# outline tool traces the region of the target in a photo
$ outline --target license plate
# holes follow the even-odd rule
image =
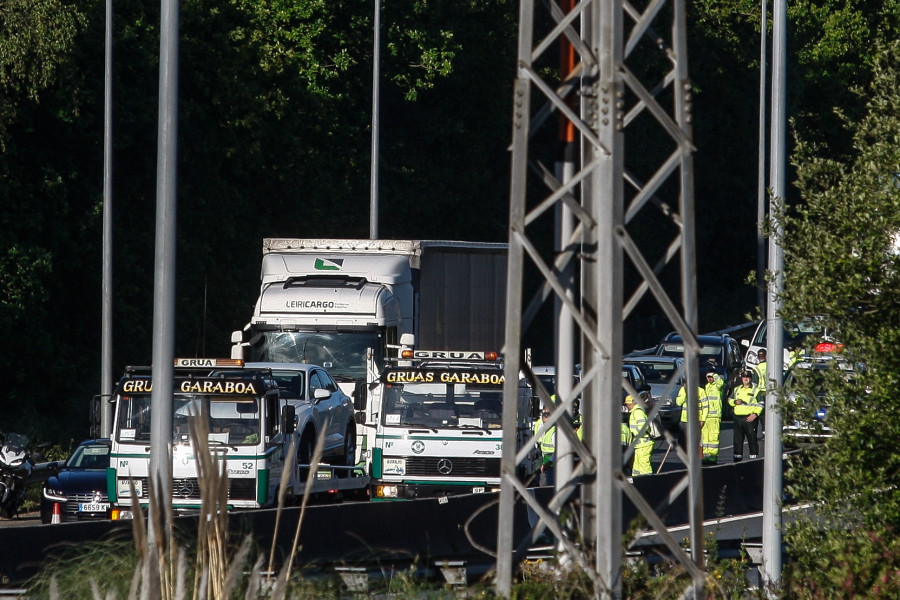
[[[110,506],[109,503],[79,503],[79,512],[86,512],[93,513],[106,512]]]
[[[472,493],[478,494],[483,493],[485,492],[485,488],[483,487],[473,487]]]

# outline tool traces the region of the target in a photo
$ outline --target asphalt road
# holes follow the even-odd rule
[[[651,460],[654,472],[665,472],[684,469],[685,465],[677,454],[673,447],[667,454],[668,443],[663,440],[657,442]],[[733,422],[725,421],[721,425],[718,464],[727,464],[733,462]],[[765,438],[759,438],[759,457],[764,457]],[[744,446],[744,460],[748,460],[749,450],[746,440]]]

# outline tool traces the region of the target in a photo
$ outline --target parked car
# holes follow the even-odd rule
[[[784,381],[784,404],[783,437],[786,444],[795,445],[820,442],[832,437],[834,432],[827,422],[827,417],[833,401],[828,397],[826,380],[829,370],[834,369],[839,370],[844,381],[852,382],[858,373],[850,363],[829,357],[800,361],[794,364],[787,374]]]
[[[816,352],[833,352],[836,348],[836,344],[825,325],[821,316],[811,316],[795,323],[788,321],[783,321],[783,344],[784,348],[783,359],[784,368],[787,369],[790,365],[790,356],[789,349],[793,344],[804,350],[806,355],[810,355]],[[755,367],[759,362],[758,354],[761,349],[767,349],[767,321],[763,320],[759,323],[753,336],[750,340],[743,340],[742,344],[746,349],[744,361],[748,367]],[[821,343],[834,345],[830,347],[820,346]]]
[[[682,408],[675,403],[675,399],[684,382],[683,363],[682,357],[646,355],[646,356],[630,356],[623,359],[623,364],[633,366],[639,369],[650,389],[650,393],[654,405],[660,405],[658,416],[661,424],[677,435]]]
[[[250,362],[245,364],[245,369],[265,369],[270,370],[279,387],[282,398],[295,408],[297,429],[300,433],[300,446],[298,460],[304,464],[308,464],[318,436],[324,436],[322,455],[325,461],[338,466],[353,466],[357,464],[357,444],[355,415],[352,400],[341,389],[325,368],[314,364],[299,363]]]
[[[705,374],[711,368],[724,379],[723,398],[727,398],[732,388],[740,383],[740,374],[743,364],[743,355],[740,344],[733,338],[726,334],[721,335],[698,335],[697,339],[700,346],[699,362],[700,382],[705,382]],[[669,356],[684,357],[684,344],[681,336],[675,333],[670,333],[658,345],[654,354],[658,356]]]
[[[110,462],[110,439],[93,439],[81,442],[67,460],[51,463],[47,466],[53,473],[43,485],[40,510],[42,523],[51,523],[55,504],[59,504],[60,522],[107,519],[110,506],[107,490],[107,468]]]

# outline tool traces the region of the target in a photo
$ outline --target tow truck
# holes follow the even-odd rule
[[[372,500],[393,500],[500,491],[500,460],[503,454],[502,429],[502,409],[504,401],[517,402],[516,438],[518,447],[531,441],[533,408],[530,394],[523,393],[512,399],[503,399],[504,374],[502,361],[497,352],[405,350],[403,356],[408,362],[386,367],[381,371],[378,383],[372,390],[374,405],[381,407],[377,419],[372,467]],[[536,449],[518,474],[524,479],[538,470],[540,459]]]
[[[176,360],[173,390],[172,473],[173,510],[177,513],[195,512],[201,505],[197,453],[206,449],[228,477],[227,509],[255,509],[275,505],[280,485],[287,486],[287,496],[291,501],[304,494],[367,494],[370,479],[362,469],[345,464],[304,464],[299,460],[287,460],[291,448],[301,459],[305,441],[297,427],[298,409],[295,405],[296,396],[284,395],[270,368],[246,368],[240,359],[193,358]],[[111,400],[115,405],[107,483],[112,519],[133,519],[132,488],[141,506],[149,504],[151,397],[153,385],[151,367],[129,367],[117,385]],[[206,444],[198,444],[191,432],[206,431]],[[316,472],[310,489],[305,485],[310,468]],[[311,401],[321,401],[325,395],[319,390]]]

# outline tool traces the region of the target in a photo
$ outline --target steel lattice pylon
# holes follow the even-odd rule
[[[622,493],[626,493],[693,577],[687,595],[699,596],[705,591],[697,392],[699,385],[691,127],[691,87],[687,72],[685,0],[649,0],[640,6],[621,0],[520,0],[518,57],[514,96],[506,345],[505,397],[516,398],[523,336],[544,300],[555,298],[558,399],[552,401],[542,387],[537,388],[545,404],[556,403],[550,423],[563,424],[575,398],[582,397],[583,444],[568,426],[557,428],[558,479],[554,498],[548,508],[541,507],[515,473],[532,448],[515,449],[516,402],[505,402],[496,589],[501,596],[510,596],[513,574],[529,542],[549,528],[565,556],[592,578],[596,597],[620,597],[622,564]],[[653,302],[684,339],[689,425],[687,454],[678,449],[688,473],[671,494],[688,493],[691,522],[689,557],[622,472],[621,425],[623,325],[640,302]],[[512,548],[514,504],[524,501],[541,517],[529,540],[517,549]],[[540,273],[540,287],[525,309],[523,304],[526,269]],[[669,298],[660,277],[677,270],[681,306]],[[545,139],[559,116],[568,132],[559,148]],[[576,385],[564,376],[575,364],[569,348],[579,347],[582,376]],[[540,240],[550,221],[555,228],[557,243],[549,257]],[[560,159],[546,148],[566,150],[555,170],[548,167],[547,157]],[[628,298],[626,302],[626,273],[630,273]],[[665,35],[652,25],[665,23]],[[626,393],[639,396],[626,382]],[[536,43],[536,29],[546,30]],[[571,451],[577,460],[563,459]],[[552,61],[561,56],[559,70]]]

